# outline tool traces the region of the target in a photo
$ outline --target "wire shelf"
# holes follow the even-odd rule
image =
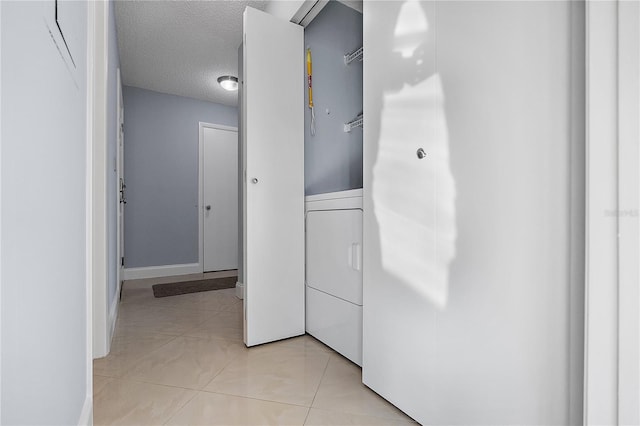
[[[349,65],[351,62],[356,61],[356,60],[361,62],[363,59],[363,47],[361,47],[350,54],[344,55],[344,59],[345,65]]]
[[[358,127],[362,128],[363,126],[363,114],[359,114],[355,119],[348,123],[344,123],[344,132],[351,132],[351,130]]]

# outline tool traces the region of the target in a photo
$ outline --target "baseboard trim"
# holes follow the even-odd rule
[[[78,426],[89,426],[93,425],[93,403],[92,394],[88,394],[85,399],[78,421]]]
[[[155,278],[171,276],[194,274],[203,272],[202,266],[198,263],[188,264],[168,265],[147,267],[133,268],[126,268],[123,270],[124,280]]]
[[[110,352],[111,341],[112,341],[114,335],[115,327],[118,315],[120,298],[119,297],[119,292],[117,292],[114,297],[114,299],[109,310],[108,323],[108,328],[109,332],[108,337],[108,352]]]
[[[236,297],[240,299],[244,299],[244,283],[242,283],[238,281],[237,283],[236,281]]]

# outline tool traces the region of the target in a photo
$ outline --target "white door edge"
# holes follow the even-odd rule
[[[121,249],[123,232],[122,226],[123,226],[120,213],[121,206],[120,193],[120,182],[123,177],[123,164],[122,160],[124,147],[121,143],[121,129],[120,127],[123,123],[123,117],[121,121],[124,107],[121,74],[120,67],[117,70],[117,80],[116,85],[117,91],[116,104],[117,102],[116,139],[116,191],[115,196],[117,201],[116,208],[116,260],[117,264],[116,271],[116,298],[120,297],[124,266],[122,260],[123,254]]]
[[[86,118],[87,122],[86,131],[86,164],[85,231],[85,260],[86,264],[85,275],[86,296],[85,300],[86,306],[86,360],[85,372],[86,376],[85,402],[79,416],[79,424],[92,424],[92,417],[93,405],[92,401],[93,391],[93,361],[94,333],[100,330],[94,330],[93,311],[93,204],[92,196],[93,192],[93,155],[94,133],[94,118],[95,103],[94,92],[96,73],[94,66],[96,54],[96,40],[100,37],[98,24],[101,10],[94,1],[87,4],[87,63]],[[99,53],[106,55],[107,51]]]
[[[640,161],[637,142],[640,131],[637,118],[640,107],[640,97],[638,79],[640,64],[640,40],[637,29],[640,22],[640,9],[637,2],[616,1],[606,2],[588,1],[586,12],[586,115],[586,248],[585,311],[584,424],[637,424],[640,420],[640,365],[638,354],[640,350],[640,301],[638,290],[640,239],[638,220],[640,184],[638,176]]]
[[[93,56],[89,58],[92,71],[90,78],[88,91],[91,92],[91,110],[89,119],[91,123],[90,147],[92,152],[89,160],[91,167],[91,180],[88,184],[88,200],[92,203],[89,215],[91,222],[91,240],[86,243],[91,245],[92,256],[91,261],[92,276],[89,281],[92,285],[93,355],[97,357],[105,356],[110,350],[110,340],[108,321],[108,289],[107,274],[108,270],[107,233],[107,176],[108,172],[106,131],[108,124],[106,118],[107,92],[108,24],[109,12],[107,4],[97,3],[94,9],[94,16],[89,18],[94,20],[93,31],[89,30],[91,44],[89,48]]]

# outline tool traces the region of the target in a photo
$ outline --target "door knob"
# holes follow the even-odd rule
[[[258,179],[257,178],[253,178],[252,181],[253,184],[257,184],[258,183]]]
[[[204,208],[208,211],[212,210],[211,209],[211,205],[208,205]]]
[[[420,159],[424,159],[426,156],[426,154],[423,148],[419,148],[416,153],[419,160]]]

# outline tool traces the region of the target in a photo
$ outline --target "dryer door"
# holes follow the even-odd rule
[[[308,286],[358,305],[362,305],[362,210],[358,209],[342,210],[312,211],[307,213],[306,224],[306,281]]]

